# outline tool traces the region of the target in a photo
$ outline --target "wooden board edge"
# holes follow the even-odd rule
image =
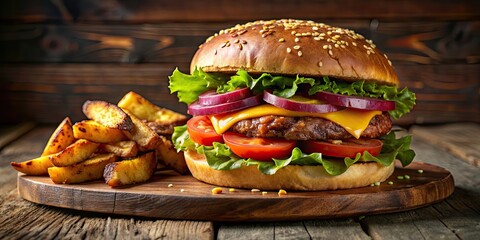
[[[417,186],[413,190],[409,188],[397,190],[395,194],[401,198],[404,202],[385,202],[386,194],[391,194],[391,191],[379,191],[368,194],[369,203],[373,203],[370,208],[361,210],[350,206],[355,201],[364,200],[366,196],[359,194],[345,199],[339,198],[335,199],[336,194],[331,192],[320,198],[310,198],[300,194],[290,194],[285,198],[273,198],[263,199],[259,197],[255,198],[235,199],[207,196],[202,197],[157,195],[153,194],[144,194],[137,196],[133,193],[112,190],[113,194],[104,194],[80,188],[71,188],[66,185],[58,185],[38,184],[34,178],[26,177],[22,174],[18,174],[18,192],[21,197],[31,202],[64,208],[118,215],[161,218],[160,219],[213,221],[235,222],[242,221],[282,221],[319,219],[349,217],[399,212],[420,208],[443,200],[449,197],[454,191],[454,179],[449,171],[446,175],[436,181]],[[339,212],[334,208],[328,209],[319,214],[317,207],[323,208],[332,207],[327,205],[339,199],[345,204],[346,208]],[[415,203],[410,199],[412,195],[425,196]],[[134,206],[151,206],[147,209],[138,209]],[[299,207],[304,205],[313,207],[307,210]],[[62,194],[69,195],[69,198],[58,198]],[[209,206],[216,206],[216,210],[212,212]],[[102,199],[102,201],[91,202],[91,199]],[[261,209],[252,206],[266,206]],[[434,194],[425,194],[426,191]]]

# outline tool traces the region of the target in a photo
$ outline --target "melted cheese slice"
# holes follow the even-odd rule
[[[265,104],[230,113],[210,116],[210,119],[215,130],[218,134],[222,134],[236,123],[242,120],[270,115],[294,117],[318,117],[326,119],[336,123],[346,129],[353,136],[358,139],[369,124],[369,123],[374,116],[381,114],[381,111],[360,110],[360,109],[347,108],[339,111],[327,113],[315,113],[291,111],[268,104]]]

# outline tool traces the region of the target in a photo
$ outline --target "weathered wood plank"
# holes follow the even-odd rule
[[[350,218],[351,219],[338,219],[332,220],[312,221],[308,221],[304,223],[308,233],[312,239],[371,239],[363,230],[359,223]]]
[[[0,25],[0,50],[3,54],[0,57],[1,62],[83,62],[164,63],[188,63],[200,44],[210,36],[222,29],[233,26],[241,22],[223,22],[221,23],[166,23],[150,25],[118,25],[84,24],[64,25],[44,24]],[[480,63],[480,20],[450,22],[418,21],[387,22],[363,20],[334,20],[328,19],[326,23],[355,30],[373,41],[380,50],[388,55],[395,65],[399,63],[418,63],[422,64],[443,63]]]
[[[249,239],[275,239],[275,227],[273,223],[238,223],[236,224],[224,224],[219,227],[217,235],[217,240],[230,239],[246,240]]]
[[[31,122],[24,122],[26,123],[22,123],[11,126],[12,125],[4,126],[0,126],[0,150],[8,144],[20,137],[35,127],[35,124]]]
[[[84,239],[156,239],[160,238],[179,239],[213,239],[214,231],[212,222],[151,220],[136,218],[127,218],[97,214],[92,214],[37,205],[21,199],[13,189],[6,197],[4,202],[0,207],[0,238],[5,239],[17,239],[21,238],[28,239],[34,238],[49,239],[79,238]]]
[[[64,64],[60,66],[56,64],[2,64],[0,68],[0,101],[4,103],[0,108],[9,114],[1,118],[0,122],[15,122],[28,120],[57,124],[68,115],[75,122],[86,118],[80,108],[86,99],[100,99],[115,103],[125,94],[129,91],[135,91],[160,106],[186,113],[186,107],[183,103],[179,103],[175,95],[170,95],[168,87],[168,77],[177,65],[169,64]],[[403,125],[415,123],[441,123],[467,120],[480,123],[480,101],[479,88],[480,68],[479,64],[423,65],[410,65],[397,65],[396,68],[403,85],[408,87],[417,94],[417,104],[412,112],[396,122]],[[179,68],[184,71],[188,71],[188,64],[178,64]]]
[[[415,137],[420,138],[427,142],[438,145],[445,150],[475,166],[480,167],[480,142],[479,138],[480,134],[480,125],[474,124],[457,123],[457,124],[444,125],[431,127],[420,127],[416,126],[411,129],[412,133]]]
[[[73,0],[53,1],[46,0],[31,2],[27,0],[9,0],[4,3],[3,11],[0,12],[3,19],[14,21],[36,22],[43,21],[58,21],[67,22],[90,21],[111,21],[127,23],[134,23],[166,21],[214,21],[243,20],[263,18],[270,19],[282,17],[287,18],[316,18],[320,16],[331,19],[340,18],[370,18],[391,19],[432,18],[440,20],[461,19],[468,19],[478,17],[479,3],[473,0],[451,1],[444,0],[440,1],[429,0],[425,1],[391,1],[386,4],[379,4],[375,1],[368,0],[359,2],[354,0],[326,1],[303,0],[297,1],[273,1],[264,0],[230,1],[224,0],[220,1],[208,0],[192,2],[187,0],[179,1],[155,1],[151,0],[137,1],[120,0],[98,1],[93,0],[77,1]]]
[[[466,190],[473,196],[480,197],[480,177],[480,168],[475,167],[470,164],[447,152],[439,146],[429,144],[429,143],[421,139],[416,139],[414,136],[412,146],[417,155],[414,161],[421,161],[434,164],[448,169],[452,174],[454,178],[456,187]],[[477,138],[476,142],[480,141]]]

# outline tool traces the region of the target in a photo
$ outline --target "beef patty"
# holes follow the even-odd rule
[[[334,122],[322,118],[310,117],[288,117],[282,116],[270,115],[257,118],[254,118],[240,121],[232,126],[232,131],[244,134],[250,137],[272,137],[285,138],[291,140],[316,140],[339,139],[345,139],[354,137],[342,127]],[[368,126],[362,134],[361,137],[370,138],[377,138],[388,133],[392,127],[392,122],[388,113],[384,113],[384,114],[373,117]]]

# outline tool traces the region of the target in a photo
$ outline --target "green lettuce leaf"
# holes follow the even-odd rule
[[[195,69],[191,75],[182,73],[176,68],[173,74],[169,77],[170,83],[170,89],[171,93],[177,93],[180,102],[189,104],[197,100],[199,95],[208,90],[215,90],[219,93],[229,92],[239,88],[248,87],[255,93],[260,93],[267,89],[271,89],[275,95],[286,98],[294,96],[301,85],[309,84],[309,94],[312,95],[321,91],[326,91],[339,94],[366,97],[379,98],[394,101],[397,109],[388,112],[392,117],[397,119],[410,111],[415,104],[416,97],[415,94],[406,88],[399,91],[395,86],[380,85],[374,82],[361,81],[351,82],[336,81],[332,80],[327,76],[319,79],[304,77],[273,76],[265,72],[256,78],[252,76],[245,70],[238,70],[236,74],[232,76],[208,74],[199,69]]]
[[[183,102],[187,104],[190,104],[197,100],[199,95],[209,89],[215,89],[225,83],[225,79],[223,77],[205,73],[202,69],[199,68],[194,70],[194,71],[191,75],[180,72],[177,67],[173,72],[171,76],[169,76],[169,83],[170,93],[177,93],[177,96],[180,102]]]
[[[379,155],[375,157],[366,151],[362,154],[358,154],[354,159],[350,158],[339,159],[324,157],[319,153],[305,154],[297,147],[293,149],[290,157],[283,159],[275,159],[271,162],[258,161],[253,159],[244,159],[234,154],[226,144],[214,142],[213,146],[200,146],[192,141],[189,137],[185,126],[180,127],[175,127],[172,139],[176,149],[184,151],[188,149],[193,150],[205,155],[208,165],[212,168],[218,170],[231,170],[239,168],[243,165],[252,166],[256,165],[259,171],[265,174],[271,175],[276,173],[280,169],[289,165],[302,165],[323,166],[327,173],[334,176],[344,173],[350,166],[359,161],[370,162],[376,162],[386,166],[391,165],[395,159],[399,159],[403,166],[410,164],[415,156],[414,151],[410,149],[411,136],[407,136],[397,139],[394,132],[391,132],[383,138],[384,145]]]

